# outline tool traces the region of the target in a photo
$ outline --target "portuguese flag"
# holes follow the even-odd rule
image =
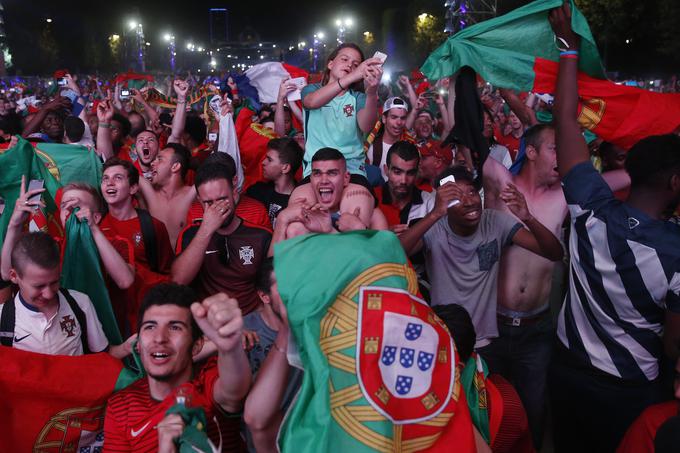
[[[236,114],[235,127],[237,137],[240,151],[241,162],[244,168],[244,180],[242,189],[243,193],[250,186],[259,181],[263,180],[262,167],[262,163],[266,156],[267,146],[270,140],[278,137],[274,131],[264,127],[260,124],[252,121],[252,116],[256,114],[255,110],[251,107],[250,102],[246,102],[239,110]]]
[[[452,75],[464,66],[470,66],[486,81],[498,87],[541,93],[554,93],[558,68],[559,52],[556,46],[555,37],[548,20],[548,11],[562,5],[563,0],[537,0],[507,14],[466,28],[451,37],[430,55],[420,70],[429,78],[435,80]],[[572,28],[581,38],[579,61],[579,95],[581,99],[580,124],[604,139],[627,149],[646,136],[673,132],[680,124],[680,94],[664,94],[616,84],[606,79],[596,45],[585,18],[570,0],[572,13]]]
[[[17,452],[88,452],[101,451],[103,443],[103,425],[106,400],[115,390],[130,382],[120,377],[128,377],[121,362],[106,353],[102,353],[80,356],[53,356],[24,351],[0,345],[0,361],[4,370],[0,375],[0,423],[0,451]]]
[[[365,452],[422,451],[475,452],[471,419],[464,393],[455,371],[457,356],[451,337],[443,323],[417,295],[418,287],[415,273],[410,267],[397,237],[387,231],[362,231],[333,235],[308,234],[275,245],[274,265],[280,293],[288,313],[290,327],[305,371],[302,385],[295,402],[285,417],[279,436],[281,451],[302,452],[337,451]]]

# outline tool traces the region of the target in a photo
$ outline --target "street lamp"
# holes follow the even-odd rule
[[[128,25],[130,30],[135,30],[133,29],[137,28],[138,24],[136,21],[132,20],[128,23]]]
[[[337,38],[338,43],[343,43],[345,39],[345,34],[348,28],[352,27],[354,23],[353,19],[351,17],[347,17],[343,19],[338,18],[335,22],[336,26],[338,27]]]
[[[51,18],[47,18],[46,21],[48,23],[52,23],[52,19]]]
[[[325,39],[325,34],[322,30],[314,34],[313,47],[309,50],[313,51],[312,53],[312,69],[315,73],[318,69],[318,63],[320,56],[320,49],[322,48],[324,37]]]
[[[144,59],[145,53],[145,48],[150,45],[146,41],[144,37],[143,26],[139,21],[133,19],[128,22],[129,29],[133,34],[132,40],[134,41],[135,57],[137,61],[139,67],[138,68],[141,72],[145,72],[145,63]]]
[[[165,33],[163,37],[164,41],[168,43],[167,49],[168,47],[169,56],[171,71],[174,72],[175,70],[175,65],[176,45],[175,36],[170,33]]]

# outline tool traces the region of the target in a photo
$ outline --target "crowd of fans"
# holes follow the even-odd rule
[[[583,132],[577,121],[577,61],[579,42],[559,9],[551,14],[554,31],[568,46],[561,61],[555,96],[514,92],[479,82],[477,92],[484,107],[482,133],[489,145],[488,157],[481,161],[455,138],[456,77],[433,82],[402,74],[393,86],[382,84],[382,60],[364,57],[360,47],[345,42],[332,52],[319,82],[303,87],[300,101],[287,101],[296,84],[282,79],[276,103],[252,110],[231,78],[225,77],[218,104],[212,113],[189,101],[190,95],[210,85],[220,89],[219,77],[172,79],[159,89],[174,105],[162,106],[150,99],[151,85],[122,96],[124,86],[66,73],[42,86],[7,85],[0,99],[0,153],[17,145],[19,135],[31,142],[82,145],[82,153],[95,152],[103,162],[100,188],[72,181],[59,190],[56,216],[64,229],[71,214],[89,226],[124,343],[110,346],[87,294],[59,287],[63,238],[28,230],[29,215],[44,204],[39,197],[45,188],[31,189],[25,177],[15,206],[4,206],[3,215],[10,216],[0,260],[0,314],[4,345],[45,354],[77,355],[105,351],[122,360],[135,349],[148,376],[110,398],[105,417],[104,451],[173,451],[185,425],[178,414],[165,415],[181,391],[220,423],[207,429],[210,439],[222,438],[223,451],[275,451],[278,428],[301,383],[302,371],[287,364],[289,331],[272,264],[275,243],[308,233],[334,234],[367,229],[389,230],[397,235],[418,276],[420,293],[450,327],[464,367],[488,366],[489,377],[520,410],[508,429],[515,440],[509,446],[480,441],[478,451],[540,451],[550,419],[550,437],[559,451],[651,451],[657,427],[677,414],[678,378],[676,362],[680,346],[680,231],[675,224],[680,198],[680,137],[672,134],[645,138],[628,151]],[[241,140],[238,124],[268,134],[267,144],[253,156]]]

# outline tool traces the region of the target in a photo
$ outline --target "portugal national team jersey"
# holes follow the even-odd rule
[[[228,414],[221,409],[213,399],[213,390],[218,377],[218,373],[215,359],[211,359],[198,371],[195,379],[178,387],[162,401],[157,401],[151,398],[147,378],[143,378],[126,388],[115,394],[108,400],[104,428],[104,452],[112,453],[116,452],[156,452],[158,448],[158,435],[156,427],[163,419],[167,410],[176,404],[178,395],[185,397],[187,407],[203,407],[206,414],[208,436],[216,446],[222,443],[222,452],[240,452],[242,443],[239,433],[240,417]]]

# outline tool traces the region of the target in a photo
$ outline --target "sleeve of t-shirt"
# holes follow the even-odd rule
[[[522,223],[517,221],[517,219],[510,215],[500,211],[492,209],[485,210],[486,214],[487,215],[491,216],[491,226],[498,234],[499,242],[503,248],[512,244],[512,239],[519,229],[523,228]]]
[[[90,298],[85,294],[71,290],[70,293],[76,301],[84,313],[87,325],[88,346],[91,352],[100,352],[105,350],[109,344],[107,339],[103,331],[102,325],[98,317]]]
[[[167,229],[163,223],[153,217],[153,224],[157,239],[159,271],[164,274],[169,274],[171,270],[171,267],[174,256],[173,249],[169,239]]]
[[[562,183],[564,193],[571,214],[574,218],[586,210],[597,210],[614,199],[613,193],[602,177],[593,166],[589,160],[575,165],[564,177]]]
[[[422,236],[422,251],[430,249],[432,244],[435,244],[439,240],[438,236],[439,224],[439,220],[432,225],[432,227]]]
[[[190,226],[181,231],[176,244],[176,255],[179,256],[183,250],[187,248],[192,240],[195,236],[198,230],[199,226],[197,225],[190,225]]]
[[[311,93],[321,88],[321,84],[315,83],[317,84],[309,84],[304,87],[301,91],[301,100],[304,102],[305,97],[310,93]]]

